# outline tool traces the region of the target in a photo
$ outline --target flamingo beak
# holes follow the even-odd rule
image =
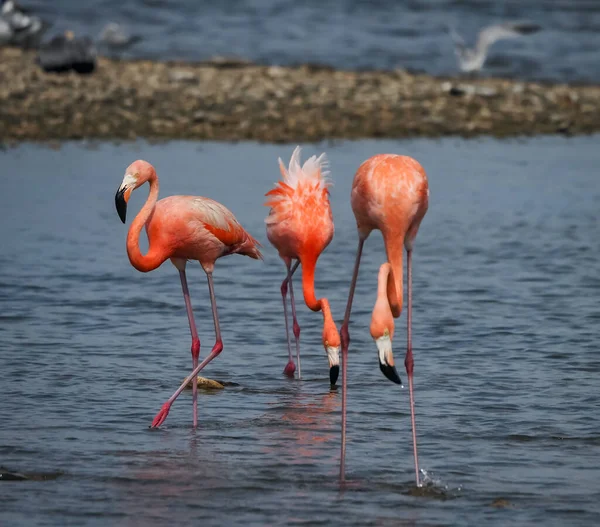
[[[330,383],[333,387],[336,383],[339,375],[339,356],[340,346],[326,346],[330,369],[329,375],[330,377]]]
[[[115,195],[115,206],[117,207],[117,211],[122,222],[124,223],[127,218],[127,202],[129,201],[129,197],[133,188],[127,185],[121,185],[121,186]]]
[[[389,334],[376,339],[376,343],[378,350],[378,355],[380,370],[388,379],[396,384],[402,385],[402,383],[394,364],[391,341]]]
[[[127,202],[127,198],[130,196],[124,197],[127,191],[127,187],[123,187],[118,190],[115,196],[115,203],[118,214],[122,222],[124,223],[126,222]]]
[[[124,178],[122,183],[115,196],[115,203],[117,211],[122,222],[125,223],[126,219],[127,203],[133,189],[137,188],[138,178],[138,173],[132,174],[127,173]]]
[[[335,386],[339,375],[339,365],[334,366],[330,367],[330,382],[331,386]]]

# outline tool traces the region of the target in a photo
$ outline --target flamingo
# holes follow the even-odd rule
[[[413,389],[413,374],[414,366],[411,329],[412,315],[412,250],[419,226],[427,210],[429,193],[427,177],[423,167],[412,157],[388,154],[379,154],[368,159],[359,167],[354,178],[351,193],[351,204],[356,219],[359,238],[354,269],[341,334],[342,370],[342,419],[340,479],[343,483],[345,476],[347,383],[347,363],[349,340],[348,326],[363,246],[372,229],[377,229],[382,232],[388,261],[381,265],[378,276],[377,298],[372,314],[370,333],[377,346],[380,369],[387,378],[397,384],[402,384],[394,364],[392,349],[392,341],[394,333],[394,319],[400,316],[403,303],[403,244],[407,253],[407,293],[408,299],[407,322],[407,350],[405,358],[405,366],[408,377],[416,486],[420,486],[417,449]]]
[[[330,381],[331,385],[335,385],[339,374],[339,362],[340,336],[332,317],[329,303],[326,298],[316,299],[314,288],[314,278],[316,263],[319,256],[332,240],[334,233],[334,225],[329,201],[327,159],[324,153],[317,157],[312,155],[301,167],[300,162],[301,149],[298,145],[293,152],[287,170],[280,158],[279,165],[282,177],[266,195],[268,199],[265,205],[271,208],[265,221],[268,239],[278,251],[287,268],[287,275],[281,286],[286,330],[289,360],[284,370],[285,375],[293,376],[295,367],[292,355],[286,303],[287,288],[289,283],[293,318],[293,328],[296,346],[296,356],[298,363],[298,377],[301,377],[299,346],[300,328],[297,321],[292,283],[292,276],[300,264],[302,265],[302,283],[305,302],[311,310],[323,312],[323,322],[322,342],[328,356]],[[292,268],[292,259],[296,261]]]
[[[167,417],[171,405],[185,387],[192,381],[193,393],[193,426],[197,427],[197,373],[222,352],[223,348],[212,275],[216,259],[229,254],[237,253],[256,259],[262,259],[258,242],[242,228],[234,216],[226,207],[209,198],[192,196],[171,196],[157,201],[159,190],[158,176],[153,166],[146,161],[138,160],[129,166],[115,197],[115,204],[120,218],[125,224],[127,204],[132,191],[148,181],[150,187],[148,199],[130,226],[126,244],[128,257],[133,267],[142,272],[153,271],[169,258],[179,272],[192,340],[191,352],[194,370],[186,379],[182,385],[163,406],[152,422],[152,427],[159,427]],[[210,354],[199,365],[200,342],[195,324],[186,275],[186,260],[197,260],[207,275],[216,339]],[[139,244],[139,235],[145,225],[150,247],[146,255],[141,254]]]

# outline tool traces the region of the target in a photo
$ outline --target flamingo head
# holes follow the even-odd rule
[[[380,268],[378,279],[378,285],[377,298],[372,315],[370,329],[370,333],[375,342],[378,352],[378,357],[380,369],[386,378],[395,383],[401,385],[402,383],[394,364],[394,359],[392,349],[392,342],[394,334],[394,320],[389,301],[387,292],[391,269],[390,263],[384,263]]]
[[[402,384],[401,380],[394,364],[394,359],[392,351],[392,347],[393,327],[391,332],[386,328],[380,336],[372,335],[375,341],[378,351],[378,359],[381,372],[391,381],[397,384]]]
[[[126,219],[127,203],[133,190],[141,186],[155,175],[155,171],[151,164],[142,160],[137,160],[128,167],[122,182],[115,196],[115,203],[117,211],[122,222],[125,223]]]
[[[323,344],[328,357],[330,372],[330,382],[332,386],[336,384],[339,374],[339,355],[341,344],[340,336],[334,322],[330,319],[325,322],[323,332]]]

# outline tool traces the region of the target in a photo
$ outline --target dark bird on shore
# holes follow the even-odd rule
[[[0,12],[0,46],[6,45],[27,48],[36,47],[39,43],[44,32],[48,28],[48,24],[21,7],[13,0],[3,0]]]
[[[72,31],[68,31],[63,35],[59,35],[54,37],[49,41],[41,45],[38,53],[37,61],[44,71],[49,72],[64,72],[73,70],[78,73],[85,74],[93,72],[96,66],[96,59],[97,53],[94,45],[92,41],[89,37],[75,37]]]
[[[488,26],[479,32],[475,48],[471,48],[467,47],[462,37],[451,27],[447,26],[448,31],[453,41],[455,52],[460,70],[464,72],[471,72],[481,70],[487,58],[489,47],[497,41],[504,39],[515,38],[537,32],[541,29],[541,26],[530,22],[507,22],[502,24]]]
[[[124,49],[141,40],[141,36],[131,34],[119,24],[114,22],[109,22],[103,29],[99,36],[99,42],[110,48],[117,49]]]

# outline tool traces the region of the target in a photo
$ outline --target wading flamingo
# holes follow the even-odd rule
[[[293,328],[296,344],[296,355],[298,363],[298,378],[301,376],[299,349],[299,340],[300,328],[297,321],[292,284],[292,276],[300,264],[302,265],[302,279],[304,299],[308,307],[314,311],[322,311],[324,321],[322,339],[328,358],[330,370],[330,383],[335,386],[339,372],[339,359],[340,337],[332,316],[327,298],[316,299],[314,289],[314,276],[317,259],[334,237],[334,225],[329,200],[327,162],[326,155],[312,156],[301,167],[300,162],[301,147],[297,146],[293,153],[287,170],[280,158],[279,163],[282,179],[266,194],[268,198],[265,205],[271,208],[265,221],[268,239],[278,251],[287,268],[287,276],[281,285],[289,359],[284,371],[286,375],[293,376],[295,367],[292,355],[286,303],[287,288],[289,283],[293,318]],[[292,267],[293,259],[297,260]]]
[[[231,212],[221,204],[208,198],[191,196],[171,196],[157,201],[159,190],[158,178],[153,165],[139,159],[129,166],[115,197],[115,204],[121,220],[125,223],[127,204],[132,191],[148,181],[150,189],[147,201],[133,221],[128,232],[126,247],[130,262],[138,271],[147,272],[157,268],[169,258],[179,272],[192,339],[193,372],[186,379],[182,385],[164,405],[153,421],[152,427],[159,427],[166,418],[173,402],[191,380],[193,388],[193,426],[197,427],[197,373],[223,350],[212,275],[215,262],[220,257],[235,253],[246,255],[255,259],[261,259],[257,241],[243,229]],[[187,259],[199,261],[207,276],[216,336],[216,342],[210,354],[198,365],[200,345],[193,314],[185,271]],[[145,225],[150,247],[146,255],[142,255],[139,246],[139,235]]]
[[[372,230],[377,229],[382,232],[388,261],[381,266],[378,277],[377,299],[373,310],[370,331],[377,347],[380,367],[383,374],[394,383],[402,384],[393,362],[392,343],[394,331],[394,319],[400,316],[403,303],[403,244],[407,253],[407,287],[408,299],[407,322],[407,347],[405,365],[408,377],[414,460],[416,482],[419,487],[419,476],[413,391],[413,364],[411,325],[412,319],[412,270],[411,265],[413,245],[420,224],[427,210],[429,193],[427,177],[423,168],[416,160],[406,156],[380,154],[370,158],[359,167],[354,178],[351,194],[351,204],[356,219],[359,238],[356,258],[341,335],[342,361],[342,422],[340,478],[343,483],[345,476],[346,406],[347,400],[347,363],[349,340],[348,327],[363,245]]]

